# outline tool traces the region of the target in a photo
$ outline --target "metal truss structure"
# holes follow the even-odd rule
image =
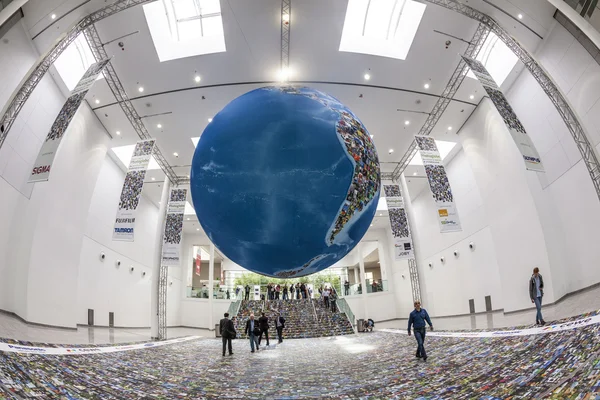
[[[158,340],[167,340],[167,303],[168,271],[168,267],[161,265],[159,270],[158,291]]]
[[[113,3],[85,17],[74,25],[56,41],[52,48],[42,56],[32,68],[8,101],[0,116],[0,148],[1,148],[11,127],[14,123],[20,111],[31,94],[51,66],[67,47],[88,27],[96,22],[122,11],[135,6],[151,2],[152,0],[118,0]]]
[[[600,164],[586,133],[575,112],[553,80],[526,49],[502,27],[499,23],[489,16],[471,7],[461,3],[457,0],[421,0],[423,1],[443,7],[459,13],[475,20],[484,25],[500,38],[515,54],[537,81],[554,105],[570,132],[581,154],[592,181],[598,197],[600,198]],[[398,177],[403,169],[399,169]]]
[[[420,284],[417,266],[415,257],[408,260],[409,270],[413,300],[412,302],[421,301]]]
[[[134,107],[127,94],[110,61],[104,69],[103,73],[106,81],[112,92],[140,139],[147,140],[152,138]],[[109,59],[95,26],[92,24],[85,29],[84,32],[86,39],[96,60]],[[153,155],[156,161],[172,184],[176,185],[178,182],[178,178],[171,166],[168,163],[156,145],[154,145]]]
[[[289,64],[290,36],[291,10],[291,0],[282,0],[281,9],[281,54],[280,63],[281,71],[287,71]]]
[[[444,90],[428,116],[424,124],[419,131],[417,135],[429,135],[450,103],[463,81],[469,69],[465,61],[461,59]],[[480,23],[464,54],[467,57],[475,58],[478,54],[489,35],[490,29],[482,23]],[[413,139],[411,144],[394,170],[392,174],[392,180],[397,181],[412,159],[417,152],[416,143]]]

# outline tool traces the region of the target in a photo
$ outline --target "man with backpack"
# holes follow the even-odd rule
[[[220,333],[222,338],[223,348],[222,352],[224,357],[226,354],[226,347],[228,347],[229,355],[233,355],[232,348],[232,341],[236,336],[236,331],[233,322],[228,318],[230,313],[225,313],[224,318],[220,320]]]

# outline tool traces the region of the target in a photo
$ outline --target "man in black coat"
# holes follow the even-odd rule
[[[259,344],[259,346],[262,339],[264,333],[266,337],[267,346],[269,346],[269,338],[268,334],[269,326],[269,319],[270,318],[266,317],[264,311],[258,321],[259,322],[260,334],[258,344]]]
[[[226,345],[228,345],[229,354],[233,356],[232,347],[232,337],[231,333],[236,331],[233,322],[228,318],[230,313],[225,313],[224,318],[220,320],[220,333],[222,337],[223,347],[223,357],[226,353]]]
[[[281,343],[283,342],[282,332],[285,327],[285,319],[281,313],[280,313],[279,317],[276,320],[276,327],[278,338],[278,342]]]

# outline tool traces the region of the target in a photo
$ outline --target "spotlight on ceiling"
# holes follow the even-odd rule
[[[429,83],[425,83],[424,86],[425,89],[429,89],[430,85]]]
[[[370,80],[371,77],[370,74],[366,73],[365,75],[364,73],[364,79],[366,80]]]
[[[187,220],[189,221],[190,219],[188,216]]]
[[[162,128],[162,124],[158,123],[160,124],[157,124],[157,128],[160,129]]]
[[[198,75],[196,75],[194,79],[196,83],[199,83],[201,81],[201,77]]]
[[[199,231],[201,229],[198,228],[195,230]]]
[[[121,132],[120,131],[116,131],[116,135],[121,135]]]
[[[52,14],[51,16],[51,20],[52,18],[53,20],[56,18],[56,14]]]
[[[452,126],[448,126],[448,131],[451,131],[453,129]]]
[[[176,152],[175,152],[172,154],[176,157],[178,157],[178,153]]]
[[[394,149],[389,149],[389,154],[393,153],[394,151]]]
[[[151,180],[154,181],[157,179],[154,177],[152,177]]]
[[[138,90],[140,93],[144,92],[144,87],[140,86],[138,89]]]
[[[290,76],[290,72],[289,68],[285,67],[283,67],[279,72],[278,80],[281,82],[287,82]]]
[[[99,98],[98,100],[97,98],[95,101],[96,104],[99,104],[100,102]]]
[[[521,19],[523,18],[523,15],[522,14],[518,14],[518,18]]]
[[[475,96],[474,95],[470,95],[469,97],[472,101],[473,100]]]
[[[372,140],[374,137],[374,135],[371,134],[370,137]]]
[[[406,126],[410,125],[410,121],[408,120],[406,120],[405,123],[405,125],[408,125]]]
[[[290,21],[290,17],[289,14],[283,14],[282,19],[282,20],[287,23]]]
[[[213,119],[212,118],[208,118],[208,121],[209,123],[212,122]]]
[[[413,176],[416,176],[417,174],[417,172],[415,172],[414,171]]]

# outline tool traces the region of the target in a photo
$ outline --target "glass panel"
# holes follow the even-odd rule
[[[203,29],[203,37],[218,36],[223,36],[223,32],[222,17],[220,16],[215,16],[213,17],[207,17],[202,19]]]
[[[179,40],[184,41],[196,38],[202,37],[201,23],[200,19],[194,19],[196,20],[182,21],[177,23],[178,28]]]
[[[218,0],[200,0],[201,12],[202,15],[212,14],[221,12],[220,5],[220,1]]]
[[[194,17],[200,15],[200,11],[197,6],[197,2],[194,0],[171,0],[178,20]]]

